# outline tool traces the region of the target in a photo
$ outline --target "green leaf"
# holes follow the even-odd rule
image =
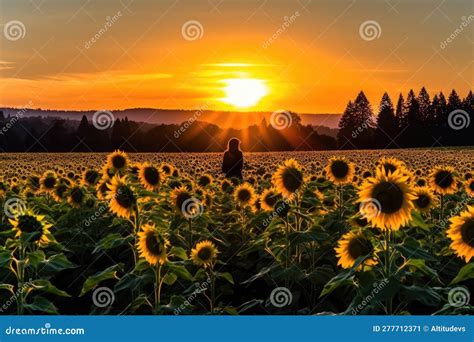
[[[28,253],[27,256],[30,264],[35,268],[37,268],[40,262],[44,261],[46,257],[44,252],[42,250],[38,250],[38,251]]]
[[[128,243],[132,238],[132,236],[122,237],[122,235],[118,233],[112,233],[110,234],[109,234],[104,238],[98,242],[92,253],[96,253],[100,251],[103,251],[122,246]]]
[[[217,273],[217,275],[219,278],[223,278],[229,282],[229,283],[234,284],[234,282],[233,278],[231,274],[227,272],[223,272],[225,273]]]
[[[472,279],[474,278],[474,263],[470,263],[465,265],[465,266],[461,268],[456,276],[451,282],[449,285],[455,284],[461,282],[465,280]]]
[[[35,280],[30,284],[33,284],[29,287],[30,291],[27,292],[29,292],[34,290],[38,290],[49,293],[65,297],[71,297],[68,293],[55,287],[49,280],[43,279],[38,279],[40,280]]]
[[[186,252],[183,248],[179,247],[172,247],[170,253],[170,254],[175,256],[181,259],[182,260],[188,260],[188,256]]]
[[[32,304],[24,304],[24,308],[31,311],[37,311],[50,314],[58,314],[57,309],[52,302],[41,296],[35,296]]]
[[[175,273],[179,278],[189,281],[193,281],[193,277],[185,267],[181,265],[177,265],[172,263],[167,263],[166,265],[168,266],[169,272]]]
[[[414,227],[418,227],[425,230],[429,230],[430,228],[431,227],[427,224],[425,222],[421,214],[417,211],[413,211],[412,214],[412,219],[409,224],[409,226]]]
[[[429,253],[425,251],[415,239],[410,237],[405,239],[401,244],[396,244],[394,247],[407,259],[423,259],[427,261],[435,261],[436,259]]]
[[[354,275],[357,269],[369,256],[362,256],[357,258],[352,268],[343,271],[338,274],[329,281],[324,287],[319,297],[329,294],[335,290],[335,289],[344,285],[348,285],[353,284]]]
[[[291,243],[295,245],[314,241],[324,241],[328,239],[329,235],[325,232],[319,229],[311,229],[313,230],[302,232],[293,232],[289,234],[289,239]]]
[[[442,296],[435,291],[431,288],[427,287],[409,286],[402,286],[403,292],[403,296],[409,301],[418,301],[426,305],[431,306],[438,306],[442,300]]]
[[[123,265],[121,264],[118,264],[111,266],[103,271],[96,274],[87,278],[84,284],[80,294],[80,297],[95,287],[101,282],[108,279],[118,279],[117,275],[116,274],[117,272],[122,270]]]
[[[0,268],[4,267],[9,265],[11,261],[11,251],[1,248],[0,251]]]
[[[54,272],[54,273],[59,272],[63,270],[77,267],[77,266],[70,262],[65,255],[61,253],[62,254],[56,254],[52,256],[48,259],[42,262],[43,268],[45,271]]]
[[[413,272],[412,268],[419,270],[426,275],[430,276],[433,278],[439,279],[437,272],[433,268],[429,267],[426,265],[426,261],[423,259],[410,259],[406,262],[405,266],[409,267]]]
[[[174,273],[167,273],[163,278],[163,282],[166,284],[171,286],[172,285],[176,282],[177,278],[177,275]]]
[[[0,290],[6,290],[13,294],[14,294],[14,286],[9,284],[1,283],[0,286]]]

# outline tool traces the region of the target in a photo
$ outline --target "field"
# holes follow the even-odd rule
[[[220,173],[222,154],[156,154],[115,152],[110,154],[0,154],[0,198],[3,207],[0,234],[0,304],[1,314],[166,314],[170,315],[245,314],[344,314],[348,315],[371,314],[465,314],[473,312],[469,290],[474,286],[474,151],[467,149],[261,153],[245,153],[244,184],[235,179],[225,180]]]

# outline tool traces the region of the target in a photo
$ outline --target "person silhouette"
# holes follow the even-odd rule
[[[243,167],[243,153],[240,149],[240,140],[236,138],[231,138],[228,143],[228,147],[224,154],[222,166],[222,170],[225,174],[225,178],[237,178],[241,180],[243,179],[242,173]]]

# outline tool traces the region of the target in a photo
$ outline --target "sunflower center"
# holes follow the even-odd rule
[[[418,208],[423,208],[421,209],[428,207],[431,201],[430,202],[430,197],[424,194],[419,194],[417,200],[416,198],[415,202]]]
[[[470,218],[472,219],[469,219],[462,225],[461,230],[461,234],[463,242],[474,248],[474,219]]]
[[[277,194],[271,193],[266,196],[265,197],[265,202],[268,206],[273,207],[277,201],[279,199]]]
[[[474,191],[474,181],[469,184],[469,189],[472,191]]]
[[[55,188],[54,187],[56,182],[56,178],[54,177],[46,177],[44,181],[44,186],[49,189]]]
[[[299,189],[303,181],[303,174],[298,169],[294,168],[286,168],[282,175],[283,184],[286,189],[290,192],[294,192]]]
[[[333,175],[337,178],[342,178],[346,177],[349,171],[349,167],[347,163],[345,161],[337,160],[331,164],[331,171]]]
[[[42,230],[42,224],[36,218],[36,217],[29,215],[23,215],[18,218],[18,228],[19,228],[21,232],[28,233],[41,232]]]
[[[372,194],[373,198],[377,200],[380,204],[380,208],[381,212],[387,214],[391,214],[396,212],[402,208],[403,201],[404,195],[401,189],[395,184],[391,182],[382,182],[374,187]]]
[[[76,187],[71,190],[71,198],[74,203],[82,203],[84,196],[84,194],[81,189]]]
[[[203,177],[200,177],[199,181],[199,185],[204,186],[206,186],[210,184],[210,178],[206,176],[201,176]]]
[[[453,182],[453,177],[451,173],[451,172],[443,170],[438,172],[437,172],[435,176],[435,183],[440,187],[444,189],[450,187]]]
[[[152,254],[156,256],[158,256],[162,254],[164,250],[164,248],[163,244],[158,237],[154,234],[149,234],[146,239],[146,246],[148,251]]]
[[[178,194],[176,198],[176,205],[179,210],[184,210],[187,208],[183,208],[184,205],[186,201],[192,198],[190,194],[186,192],[182,192]]]
[[[198,255],[199,258],[204,261],[208,261],[211,257],[212,253],[210,248],[204,247],[199,250]]]
[[[372,247],[369,241],[363,238],[353,238],[349,243],[348,248],[348,252],[353,259],[357,259],[358,257],[367,255],[371,253],[373,248]]]
[[[116,200],[121,207],[126,208],[130,208],[135,202],[135,197],[133,191],[128,187],[124,185],[122,185],[118,187],[118,188],[115,195],[116,199]]]
[[[243,202],[247,202],[250,201],[251,197],[251,194],[249,190],[245,189],[241,189],[238,194],[239,201]]]
[[[96,171],[92,170],[88,170],[85,175],[85,179],[88,184],[94,184],[97,182],[99,174]]]
[[[112,160],[112,164],[114,168],[118,169],[122,169],[126,164],[126,160],[123,156],[119,155],[116,155]]]
[[[159,183],[160,179],[158,170],[154,167],[146,167],[144,171],[144,177],[147,182],[148,183],[152,185],[156,185]]]

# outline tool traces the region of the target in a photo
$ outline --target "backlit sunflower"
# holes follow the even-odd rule
[[[196,244],[195,248],[191,252],[191,259],[196,265],[205,267],[206,268],[213,265],[214,262],[217,257],[218,251],[214,244],[210,241],[206,240]]]
[[[68,185],[63,182],[59,182],[56,186],[51,194],[52,194],[52,196],[56,202],[61,202],[66,198],[67,192],[69,188]]]
[[[455,176],[454,172],[454,168],[449,166],[436,166],[432,171],[429,177],[429,183],[432,189],[437,193],[443,195],[447,195],[455,193],[457,189]]]
[[[359,257],[369,255],[373,257],[374,249],[371,243],[362,233],[349,232],[344,234],[338,242],[338,246],[335,248],[336,254],[338,258],[338,265],[339,265],[346,269],[354,266],[355,262]],[[363,264],[359,265],[358,270],[359,270],[364,266],[372,266],[377,263],[375,259],[370,257],[365,260]]]
[[[377,161],[377,167],[382,168],[383,168],[386,173],[394,172],[397,170],[401,170],[405,169],[405,164],[401,161],[395,158],[391,157],[383,157]]]
[[[351,182],[353,178],[354,174],[354,165],[350,162],[344,157],[332,157],[328,162],[327,166],[325,168],[326,173],[328,177],[334,184],[338,185],[342,185]]]
[[[268,211],[273,211],[273,209],[276,203],[277,202],[283,198],[281,198],[281,194],[277,192],[275,188],[272,188],[264,190],[260,197],[260,205],[263,210]]]
[[[447,231],[447,235],[452,241],[450,247],[454,250],[455,254],[464,259],[467,264],[474,256],[474,206],[468,206],[466,210],[460,213],[460,215],[450,218],[450,226]]]
[[[172,203],[176,210],[184,216],[187,215],[187,206],[194,208],[194,206],[190,206],[190,204],[194,204],[192,193],[188,190],[186,186],[181,186],[176,188],[172,191],[170,195]]]
[[[244,183],[237,186],[234,191],[234,198],[235,202],[239,204],[241,206],[252,205],[256,198],[256,194],[254,188],[248,183]]]
[[[158,190],[163,179],[163,175],[159,169],[155,167],[148,163],[144,163],[139,167],[138,174],[139,180],[141,184],[145,189],[150,191],[154,191]]]
[[[398,230],[402,226],[407,224],[411,219],[411,213],[414,207],[413,200],[416,199],[414,192],[407,183],[408,177],[399,170],[387,173],[383,168],[377,168],[375,177],[370,177],[363,183],[359,189],[359,201],[361,206],[369,205],[377,207],[377,213],[366,217],[372,226],[384,229]]]
[[[95,188],[96,192],[96,196],[99,200],[104,201],[107,199],[108,188],[107,183],[107,179],[102,178],[97,184]]]
[[[110,210],[118,216],[124,218],[129,219],[133,215],[136,208],[137,199],[131,187],[127,184],[127,180],[125,176],[123,178],[117,175],[112,178],[111,182],[106,184],[109,190],[107,194],[107,199],[110,200],[109,204]]]
[[[413,203],[416,209],[421,212],[425,213],[430,211],[430,209],[436,205],[436,201],[435,197],[433,193],[430,189],[429,187],[417,187],[414,189],[414,193],[416,197],[413,201]]]
[[[112,153],[109,154],[107,158],[107,167],[111,169],[114,173],[117,172],[122,173],[127,169],[129,162],[128,158],[126,153],[122,151],[117,150]]]
[[[72,207],[77,208],[81,207],[85,200],[86,195],[84,190],[85,189],[80,186],[73,186],[69,191],[68,190],[67,201]]]
[[[473,180],[472,178],[465,182],[465,190],[467,194],[471,197],[474,197],[474,178]]]
[[[139,252],[140,257],[142,257],[150,264],[154,266],[159,265],[157,264],[163,265],[167,260],[167,249],[169,242],[165,236],[159,232],[154,224],[145,224],[142,229],[138,234],[138,243],[137,248]]]
[[[41,246],[46,244],[50,241],[48,237],[50,233],[49,229],[53,226],[46,221],[44,216],[34,214],[32,211],[28,210],[28,211],[14,218],[9,220],[13,228],[16,233],[16,237],[20,237],[25,239],[29,242],[33,242]]]
[[[208,185],[212,184],[213,181],[213,177],[211,175],[207,174],[200,176],[197,183],[198,183],[199,186],[204,187],[208,186]]]
[[[275,187],[284,197],[289,198],[293,197],[296,192],[300,189],[303,184],[304,177],[301,166],[299,164],[295,159],[288,159],[281,165],[273,175],[272,179]]]
[[[167,176],[171,176],[173,174],[174,168],[171,164],[165,163],[163,163],[160,168],[163,173]]]
[[[91,186],[91,187],[95,186],[100,179],[100,173],[95,170],[87,170],[83,172],[82,176],[81,183],[86,186]]]
[[[41,190],[48,193],[53,191],[56,185],[57,181],[57,177],[55,172],[53,171],[45,171],[40,179],[40,182]]]

